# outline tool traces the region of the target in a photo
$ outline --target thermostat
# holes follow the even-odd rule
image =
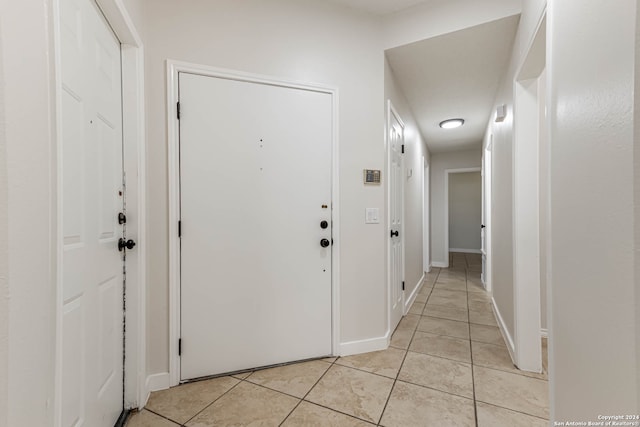
[[[381,171],[379,170],[371,170],[365,169],[364,172],[364,183],[367,184],[380,184],[381,180]]]

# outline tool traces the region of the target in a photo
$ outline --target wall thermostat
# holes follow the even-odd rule
[[[371,170],[365,169],[364,172],[364,183],[367,184],[380,184],[381,182],[381,171],[379,170]]]

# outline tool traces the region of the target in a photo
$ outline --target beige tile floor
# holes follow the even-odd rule
[[[416,426],[541,427],[548,425],[548,389],[546,372],[535,374],[519,371],[513,365],[492,313],[489,299],[480,284],[480,257],[475,255],[451,254],[450,269],[434,269],[427,277],[408,315],[403,318],[392,337],[390,349],[360,355],[311,361],[248,373],[195,382],[152,394],[146,408],[129,419],[127,427],[284,426]]]

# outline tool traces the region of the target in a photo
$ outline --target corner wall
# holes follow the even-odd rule
[[[513,92],[514,78],[526,50],[531,42],[546,3],[546,0],[523,0],[522,12],[508,68],[503,77],[494,102],[494,108],[504,103],[508,109],[504,122],[495,123],[492,113],[483,144],[485,150],[493,135],[492,152],[492,221],[492,292],[496,307],[501,316],[508,334],[513,338],[515,329],[514,311],[513,262],[513,131],[514,97]]]
[[[5,124],[5,107],[4,102],[0,102],[0,427],[7,427],[8,401],[8,350],[9,318],[8,314],[9,304],[8,257],[8,209],[7,168]],[[0,100],[5,99],[5,89],[3,51],[2,40],[4,36],[2,24],[0,20]]]
[[[423,224],[423,195],[424,169],[422,161],[423,157],[428,165],[430,161],[430,154],[419,130],[415,118],[406,98],[396,81],[392,70],[385,57],[384,64],[384,96],[386,109],[386,101],[389,99],[405,124],[405,148],[404,165],[405,169],[404,196],[404,217],[405,225],[404,246],[405,268],[404,273],[406,306],[411,302],[410,298],[421,283],[421,279],[424,273],[423,246],[423,235],[425,231]],[[413,175],[408,177],[409,169]],[[388,202],[385,195],[385,207]]]
[[[639,149],[634,134],[634,102],[636,15],[637,1],[621,0],[613,7],[607,2],[573,0],[549,1],[547,41],[549,46],[547,68],[549,80],[550,171],[551,281],[550,367],[552,404],[551,421],[579,420],[597,421],[599,415],[637,415],[639,410],[637,350],[638,330],[636,300],[638,291],[636,273],[638,267],[633,237],[639,220],[633,209],[638,196],[634,184],[634,159]]]
[[[440,153],[436,153],[432,154],[430,171],[431,175],[430,179],[431,185],[431,230],[432,236],[431,243],[432,265],[438,267],[442,267],[448,265],[448,254],[445,253],[445,241],[448,231],[445,227],[445,208],[446,198],[445,179],[446,169],[453,169],[480,168],[482,163],[481,150],[474,150]],[[480,234],[480,228],[477,233]]]

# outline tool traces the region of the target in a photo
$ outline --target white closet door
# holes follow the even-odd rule
[[[403,211],[404,207],[403,190],[403,165],[402,156],[404,140],[404,125],[392,108],[389,108],[389,126],[388,130],[389,158],[390,168],[389,172],[390,188],[389,200],[390,206],[390,257],[389,261],[390,273],[390,331],[393,332],[404,314],[403,300],[404,296],[402,283],[404,279],[403,242]]]

